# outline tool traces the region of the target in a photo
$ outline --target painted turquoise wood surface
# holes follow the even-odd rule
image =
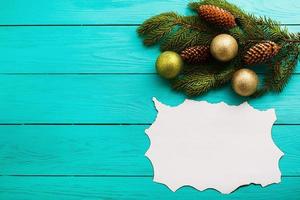
[[[249,102],[257,108],[266,109],[275,106],[278,118],[273,130],[273,139],[285,153],[279,164],[283,174],[282,183],[263,188],[256,186],[244,187],[229,195],[222,195],[215,191],[199,192],[191,188],[184,188],[175,193],[168,190],[164,185],[152,183],[153,168],[144,155],[150,143],[143,130],[154,120],[156,112],[150,99],[155,96],[165,103],[176,105],[184,100],[185,96],[171,90],[166,83],[154,74],[153,62],[159,52],[157,48],[144,48],[135,33],[136,25],[152,15],[171,10],[181,13],[189,13],[185,6],[188,1],[168,0],[163,1],[105,0],[64,0],[42,1],[0,0],[0,155],[0,199],[10,200],[27,199],[33,200],[62,199],[300,199],[300,98],[299,89],[300,83],[299,66],[284,92],[280,94],[269,94],[262,98]],[[300,8],[298,0],[283,1],[251,0],[247,1],[229,0],[255,14],[269,16],[288,25],[289,31],[300,32]],[[246,100],[236,96],[229,86],[199,98],[213,102],[223,101],[236,105]],[[263,72],[258,66],[257,71]]]
[[[169,87],[168,83],[154,74],[94,74],[90,75],[74,74],[65,75],[65,74],[51,75],[45,74],[31,75],[9,75],[0,75],[0,99],[6,103],[0,104],[0,110],[6,115],[0,115],[0,123],[109,123],[120,124],[151,123],[155,118],[156,113],[152,101],[153,96],[157,97],[160,101],[172,105],[177,105],[183,102],[186,97],[182,94],[174,91]],[[275,108],[278,117],[277,124],[300,124],[300,74],[295,74],[283,93],[279,94],[270,93],[259,99],[249,100],[254,107],[262,109]],[[212,102],[218,102],[223,101],[232,105],[236,105],[241,103],[247,99],[237,96],[228,85],[223,89],[218,89],[196,99],[205,100]]]
[[[58,27],[29,27],[0,27],[0,39],[1,43],[0,48],[1,55],[0,60],[1,66],[0,73],[154,73],[155,69],[153,66],[158,55],[159,51],[157,47],[145,49],[142,45],[141,39],[137,36],[136,31],[137,26],[114,26],[72,27],[68,26]],[[287,26],[291,32],[300,32],[300,26]],[[296,72],[300,72],[300,68],[298,66]]]
[[[155,200],[159,199],[168,200],[197,200],[202,199],[207,200],[211,200],[215,199],[220,200],[226,200],[230,199],[241,200],[251,199],[258,200],[270,199],[275,200],[299,200],[300,188],[299,190],[300,178],[290,177],[283,178],[281,184],[273,185],[266,188],[262,188],[259,186],[244,187],[239,189],[231,195],[223,195],[218,192],[212,190],[208,190],[204,192],[199,192],[191,188],[186,187],[181,189],[175,193],[169,191],[164,185],[158,184],[153,182],[151,177],[64,177],[0,177],[0,199],[27,200],[37,199],[50,200],[56,199],[71,200],[80,200],[84,199],[95,200],[103,199],[132,200]]]
[[[186,6],[190,0],[137,0],[90,0],[86,1],[82,0],[53,0],[49,1],[43,0],[11,0],[7,1],[1,0],[0,24],[132,24],[141,23],[141,21],[155,14],[170,11],[176,11],[184,14],[188,13]],[[269,0],[229,0],[249,12],[259,15],[265,15],[285,23],[300,24],[299,12],[300,6],[298,0],[290,0],[286,1],[280,0],[272,0],[272,6]]]

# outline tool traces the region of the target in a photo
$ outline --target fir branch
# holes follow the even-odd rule
[[[286,85],[291,76],[294,71],[299,59],[299,46],[294,44],[287,44],[285,48],[280,55],[277,56],[275,60],[271,63],[271,68],[269,74],[267,74],[266,86],[272,90],[276,92],[281,92]]]
[[[157,43],[158,42],[173,30],[173,25],[175,25],[171,22],[167,23],[164,23],[166,24],[159,26],[155,29],[149,31],[145,37],[144,40],[144,44],[147,46],[149,46]]]
[[[172,84],[174,89],[176,90],[183,91],[189,96],[191,97],[200,95],[206,92],[213,87],[216,81],[214,75],[212,74],[200,73],[202,72],[198,72],[196,73],[192,73],[176,79]]]
[[[207,92],[211,89],[220,87],[227,83],[229,81],[230,81],[236,69],[232,68],[228,68],[219,72],[212,73],[208,71],[204,70],[196,71],[191,71],[175,79],[172,83],[173,89],[185,92],[189,97],[197,96],[201,95]]]
[[[208,26],[197,17],[199,16],[186,16],[188,17],[181,16],[173,12],[165,13],[155,16],[147,20],[139,27],[137,31],[140,36],[144,38],[144,43],[147,47],[158,43],[161,44],[161,48],[163,51],[170,50],[179,52],[185,48],[192,46],[199,45],[205,45],[209,44],[212,39],[218,34],[215,30]]]

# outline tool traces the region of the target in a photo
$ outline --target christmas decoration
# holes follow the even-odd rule
[[[182,70],[183,64],[182,58],[175,52],[170,51],[166,51],[159,56],[156,62],[156,69],[159,75],[167,79],[171,79],[176,77],[180,72]]]
[[[205,62],[209,59],[210,55],[210,47],[208,46],[196,46],[188,48],[181,52],[181,56],[185,62],[189,63],[190,64],[197,64]]]
[[[240,69],[234,73],[232,80],[232,86],[235,92],[240,95],[243,96],[249,96],[255,93],[257,89],[259,81],[257,74],[253,71],[248,69]]]
[[[282,27],[280,23],[265,17],[256,17],[247,13],[236,6],[224,0],[200,0],[197,2],[193,2],[189,4],[190,9],[195,13],[190,16],[183,16],[179,15],[174,12],[168,12],[153,17],[145,21],[138,29],[138,33],[143,39],[145,45],[148,46],[159,44],[161,51],[174,51],[181,55],[185,65],[178,75],[178,70],[170,76],[165,76],[159,71],[162,76],[168,78],[172,77],[171,83],[174,89],[182,91],[191,96],[195,96],[203,94],[211,89],[220,87],[231,81],[234,73],[245,66],[250,67],[257,63],[263,63],[265,68],[264,81],[262,85],[253,93],[252,97],[260,96],[269,91],[279,92],[283,90],[294,70],[299,59],[300,47],[300,33],[294,34],[288,32],[286,28]],[[210,46],[212,57],[208,57],[204,47]]]
[[[215,58],[220,61],[225,62],[227,62],[233,59],[238,53],[238,44],[236,40],[230,35],[226,34],[220,34],[213,39],[210,46],[210,51],[214,58]]]
[[[221,27],[227,29],[229,29],[234,27],[237,25],[235,21],[235,17],[229,12],[223,9],[213,5],[201,5],[198,10],[199,14],[199,16],[208,22],[213,24],[217,26],[217,27]]]
[[[244,57],[244,60],[245,64],[250,65],[257,64],[261,64],[268,61],[269,60],[276,55],[277,55],[280,50],[280,46],[275,43],[271,41],[266,41],[268,42],[263,42],[255,45],[249,49]]]

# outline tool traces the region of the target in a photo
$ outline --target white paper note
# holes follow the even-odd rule
[[[173,192],[183,186],[191,186],[201,191],[210,188],[215,189],[227,195],[241,186],[253,183],[262,185],[263,187],[281,181],[281,174],[278,163],[283,153],[273,142],[271,134],[271,130],[276,118],[275,110],[260,111],[253,108],[246,102],[238,106],[230,106],[224,103],[212,104],[204,101],[198,102],[199,101],[188,100],[176,107],[171,107],[163,104],[153,98],[158,113],[155,121],[151,127],[145,131],[150,138],[151,144],[145,155],[151,160],[154,170],[154,181],[160,183],[167,185]]]

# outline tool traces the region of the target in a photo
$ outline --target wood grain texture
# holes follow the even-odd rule
[[[57,75],[53,76],[45,75],[0,75],[0,98],[2,102],[0,108],[2,115],[0,115],[0,123],[118,123],[152,123],[155,118],[156,112],[153,105],[152,97],[156,97],[161,101],[170,105],[178,105],[187,97],[180,93],[172,90],[166,81],[155,75],[109,75]],[[264,109],[275,108],[277,113],[277,123],[284,124],[300,124],[300,75],[294,75],[292,79],[285,89],[283,93],[279,94],[270,93],[260,98],[250,100],[250,104],[259,109]],[[238,105],[247,99],[236,96],[229,85],[227,87],[213,91],[196,99],[203,100],[214,103],[223,101],[231,105]]]
[[[144,177],[137,178],[99,177],[88,178],[82,177],[0,177],[0,198],[4,200],[51,200],[55,199],[74,200],[100,200],[104,199],[131,200],[161,200],[172,199],[176,200],[189,199],[187,200],[200,199],[210,200],[241,199],[243,200],[248,199],[263,200],[261,199],[284,200],[299,200],[300,192],[300,177],[295,177],[283,178],[281,183],[269,186],[265,188],[261,188],[261,186],[255,186],[243,187],[229,195],[223,195],[213,190],[208,190],[204,192],[199,192],[189,187],[180,188],[176,193],[170,191],[166,186],[152,182],[152,178]]]
[[[149,139],[143,131],[150,126],[0,126],[0,175],[81,175],[116,176],[153,176],[153,170],[150,162],[144,155],[150,144]],[[300,139],[300,126],[274,126],[272,135],[275,143],[285,154],[280,161],[280,166],[283,176],[300,176],[300,151],[299,147]]]
[[[154,63],[159,52],[158,48],[145,48],[135,33],[138,24],[153,15],[172,10],[184,14],[191,14],[185,6],[190,0],[151,0],[54,0],[48,1],[38,0],[0,0],[0,112],[0,200],[39,200],[62,199],[66,200],[89,199],[216,199],[281,199],[298,200],[300,195],[300,96],[299,92],[300,74],[294,76],[284,92],[279,95],[269,94],[262,98],[251,100],[250,104],[259,109],[275,108],[278,120],[272,131],[275,143],[286,153],[279,163],[284,176],[281,183],[263,189],[259,186],[244,187],[229,195],[222,195],[212,190],[201,192],[186,187],[174,193],[161,184],[152,183],[153,170],[150,162],[144,155],[149,145],[149,141],[143,130],[154,120],[156,112],[150,99],[154,96],[166,104],[177,105],[187,97],[171,90],[167,83],[154,74]],[[300,32],[299,1],[295,0],[284,1],[280,0],[251,0],[247,1],[229,0],[247,11],[257,15],[265,15],[286,24],[294,24],[288,28],[293,32]],[[197,99],[212,102],[224,101],[236,105],[246,100],[236,96],[229,87],[214,91]],[[24,123],[66,123],[70,125],[11,125]],[[72,126],[72,123],[93,123],[102,125],[85,126],[81,125]],[[141,124],[139,125],[117,125],[119,124]],[[300,72],[299,66],[295,72]]]
[[[159,53],[158,47],[150,48],[143,47],[142,41],[136,34],[136,27],[71,27],[67,27],[0,27],[0,54],[1,52],[0,61],[1,65],[0,69],[0,73],[155,73],[155,61]],[[300,32],[300,26],[289,26],[292,32]],[[299,66],[295,72],[300,72]]]
[[[175,11],[184,14],[189,13],[186,7],[189,0],[177,1],[179,0],[167,0],[163,1],[157,0],[141,0],[137,1],[131,0],[100,0],[91,0],[87,1],[77,0],[54,0],[50,1],[30,0],[25,1],[21,0],[11,0],[9,1],[1,1],[0,5],[1,9],[0,16],[0,24],[84,24],[134,24],[139,23],[153,15],[169,11]],[[291,0],[282,2],[282,0],[273,0],[271,4],[269,0],[250,0],[246,1],[234,0],[228,0],[247,11],[257,15],[264,15],[271,17],[284,23],[300,23],[299,18],[299,12],[300,6],[298,0]]]

